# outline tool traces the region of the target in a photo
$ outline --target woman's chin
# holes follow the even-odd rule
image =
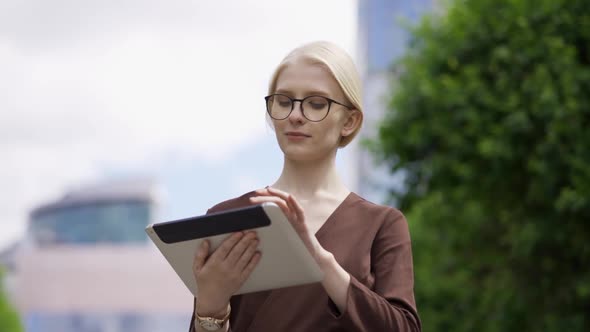
[[[296,146],[288,144],[287,146],[280,146],[283,153],[288,160],[299,161],[306,161],[312,159],[315,151],[311,151],[309,147],[300,146]]]
[[[286,159],[291,161],[298,162],[314,162],[323,159],[330,154],[329,151],[318,151],[317,147],[303,146],[289,146],[285,147],[280,147]]]

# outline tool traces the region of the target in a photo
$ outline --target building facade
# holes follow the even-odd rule
[[[192,296],[161,255],[148,239],[144,228],[155,220],[158,197],[155,185],[147,180],[96,185],[70,192],[61,199],[39,207],[31,212],[26,237],[19,245],[14,255],[13,284],[13,296],[27,332],[157,332],[186,330],[190,321]]]
[[[419,0],[405,1],[383,0],[358,0],[358,52],[357,57],[364,89],[363,95],[364,105],[364,126],[360,134],[360,141],[364,139],[372,139],[376,137],[379,124],[387,108],[393,86],[392,82],[395,78],[395,74],[392,68],[393,63],[405,53],[409,39],[408,33],[401,22],[416,23],[422,15],[433,7],[434,0]],[[402,179],[400,175],[394,176],[390,175],[389,168],[377,162],[365,148],[356,147],[356,172],[356,189],[359,194],[372,201],[379,203],[388,202],[388,192],[390,188],[401,186]]]

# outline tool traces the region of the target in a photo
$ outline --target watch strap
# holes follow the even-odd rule
[[[231,305],[228,304],[227,312],[224,317],[220,319],[215,317],[199,316],[197,312],[195,310],[195,317],[198,323],[201,324],[201,322],[206,322],[213,323],[217,325],[218,325],[220,329],[228,320],[230,316],[231,312]]]

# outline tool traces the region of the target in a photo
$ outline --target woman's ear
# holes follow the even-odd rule
[[[349,111],[349,113],[341,130],[341,135],[342,137],[346,137],[354,133],[358,128],[362,122],[363,118],[363,116],[362,112],[356,109],[354,109]]]

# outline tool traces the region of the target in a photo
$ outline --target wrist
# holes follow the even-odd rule
[[[227,308],[224,312],[223,316],[209,315],[203,315],[196,311],[195,312],[195,328],[198,332],[200,330],[211,331],[219,331],[225,326],[229,319],[231,311],[231,307],[228,302]]]
[[[334,269],[335,264],[337,264],[336,260],[333,254],[329,252],[324,250],[324,252],[317,257],[315,261],[319,264],[318,265],[323,272],[326,272]]]
[[[323,259],[318,261],[318,264],[324,275],[323,282],[329,281],[327,279],[333,280],[335,276],[340,276],[337,278],[342,279],[342,275],[347,277],[343,279],[348,279],[349,274],[344,269],[338,262],[332,253],[328,252],[327,251],[327,255]]]
[[[318,256],[316,260],[320,269],[324,275],[324,281],[337,270],[339,266],[337,261],[333,254],[329,251],[325,251],[322,255]]]
[[[205,302],[201,302],[197,299],[197,304],[195,312],[197,316],[206,317],[212,317],[216,318],[221,319],[228,313],[230,306],[229,302],[224,303],[226,304],[216,305],[210,304]]]

